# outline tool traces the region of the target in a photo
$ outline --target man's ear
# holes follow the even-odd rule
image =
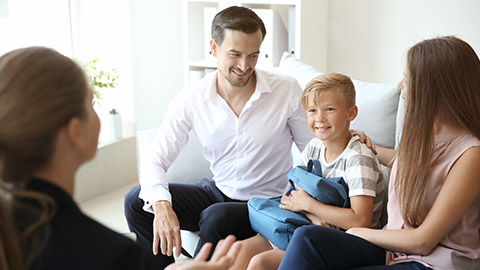
[[[210,39],[210,49],[213,56],[217,57],[217,51],[218,47],[216,42],[214,42],[216,41],[212,39],[211,41]]]
[[[355,105],[351,107],[348,114],[348,119],[349,121],[353,121],[356,117],[358,113],[358,107]]]

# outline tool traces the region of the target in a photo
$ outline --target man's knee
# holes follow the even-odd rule
[[[209,228],[213,225],[220,224],[226,223],[224,222],[228,220],[228,209],[224,205],[220,203],[216,203],[216,204],[211,205],[201,212],[199,224],[200,228]]]
[[[248,211],[247,204],[243,202],[226,202],[222,203],[217,203],[210,206],[201,213],[199,224],[201,237],[207,239],[210,237],[218,237],[223,238],[230,234],[235,235],[239,239],[245,239],[256,234],[251,228],[248,216]]]

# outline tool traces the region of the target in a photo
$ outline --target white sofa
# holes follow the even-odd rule
[[[377,144],[381,146],[392,148],[396,147],[400,134],[401,120],[403,116],[403,109],[402,100],[400,97],[400,90],[396,85],[388,84],[369,83],[356,80],[352,78],[357,92],[356,101],[359,111],[357,118],[351,124],[351,128],[364,131]],[[202,178],[207,178],[211,179],[212,175],[209,169],[209,165],[203,156],[202,149],[197,138],[191,132],[189,141],[174,163],[169,169],[167,174],[169,182],[194,183]],[[301,61],[297,60],[294,56],[285,52],[281,59],[279,66],[274,71],[295,77],[303,88],[310,80],[321,73],[313,67],[305,64]],[[140,159],[144,154],[156,134],[156,130],[149,130],[136,133]],[[194,251],[197,239],[195,234],[183,232],[183,238],[184,246],[189,253]],[[294,145],[291,150],[294,156],[294,162],[298,164],[299,156],[299,152]],[[388,170],[384,167],[384,180],[387,181],[388,177]]]
[[[148,148],[156,133],[156,129],[137,132],[137,137],[128,137],[118,142],[100,147],[95,159],[82,167],[76,177],[75,198],[85,212],[107,226],[121,233],[127,233],[128,231],[123,213],[123,196],[130,188],[138,183],[137,165]],[[401,120],[403,116],[403,105],[400,96],[400,91],[395,85],[371,83],[353,80],[357,91],[357,105],[360,111],[357,117],[352,123],[351,128],[365,131],[378,145],[395,148],[400,134]],[[202,178],[211,178],[212,174],[209,169],[209,165],[203,156],[202,149],[195,135],[190,134],[190,140],[178,157],[176,161],[169,169],[167,175],[170,182],[189,183],[194,183]],[[281,59],[279,67],[274,71],[295,77],[303,88],[313,77],[321,73],[320,71],[295,59],[293,55],[285,53]],[[182,231],[183,245],[191,254],[195,249],[198,238],[195,233]],[[295,163],[299,162],[299,152],[294,145],[292,151]],[[388,176],[388,170],[385,169],[385,181]]]
[[[403,114],[403,102],[400,96],[400,89],[395,85],[364,82],[352,78],[357,93],[356,97],[356,101],[359,111],[357,118],[351,124],[351,128],[364,131],[377,145],[390,148],[395,148],[398,142]],[[167,173],[169,181],[173,182],[188,183],[193,183],[202,178],[211,178],[212,174],[209,169],[209,165],[203,156],[202,149],[195,135],[191,132],[189,141],[180,154]],[[280,61],[279,67],[273,71],[292,76],[297,79],[302,88],[313,78],[322,73],[313,67],[303,63],[290,54],[285,52]],[[140,160],[156,133],[156,129],[137,132],[138,155]],[[294,157],[298,155],[294,146],[293,150]]]
[[[100,147],[95,159],[82,167],[77,175],[75,198],[86,213],[111,228],[121,233],[128,232],[123,212],[123,196],[130,188],[138,183],[137,165],[148,148],[156,133],[156,129],[137,132],[136,138],[130,137],[115,143]],[[400,123],[403,116],[403,105],[400,96],[400,91],[395,85],[371,83],[353,80],[357,91],[357,105],[360,111],[357,117],[352,123],[351,128],[365,131],[378,145],[392,148],[396,146],[399,137]],[[190,134],[190,139],[174,163],[169,169],[167,175],[170,182],[187,183],[194,183],[202,178],[211,178],[212,174],[209,169],[209,165],[203,156],[202,149],[195,135]],[[274,71],[295,77],[303,88],[313,77],[321,73],[320,71],[295,59],[293,55],[285,53],[281,59],[279,67]],[[191,254],[194,250],[198,239],[195,233],[182,231],[183,245]],[[299,160],[299,152],[294,145],[292,149],[295,165]],[[388,170],[384,169],[386,181],[388,175]]]

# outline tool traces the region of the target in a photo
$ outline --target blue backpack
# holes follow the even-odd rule
[[[292,236],[295,229],[303,225],[307,225],[312,224],[310,220],[300,213],[279,208],[280,198],[267,199],[254,197],[248,201],[248,209],[251,226],[257,232],[266,238],[279,248],[285,250]],[[290,186],[285,194],[288,196],[292,190],[296,190],[295,183],[301,187],[314,198],[323,203],[346,208],[350,208],[350,203],[348,195],[348,187],[342,177],[330,178],[323,178],[321,166],[318,159],[310,159],[307,166],[298,166],[292,169],[287,175]]]

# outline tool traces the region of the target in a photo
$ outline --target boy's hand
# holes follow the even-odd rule
[[[305,191],[298,185],[296,185],[297,190],[292,190],[289,196],[283,196],[281,202],[279,206],[280,208],[292,211],[297,212],[305,211],[310,200],[315,200]]]
[[[317,216],[311,213],[306,212],[305,215],[314,225],[317,225],[331,228],[339,230],[340,228],[334,225],[328,223],[324,221]]]
[[[367,135],[362,131],[354,130],[350,130],[351,133],[354,137],[355,135],[359,136],[361,144],[362,143],[363,143],[374,152],[375,155],[377,155],[376,145],[375,147],[375,145]]]

